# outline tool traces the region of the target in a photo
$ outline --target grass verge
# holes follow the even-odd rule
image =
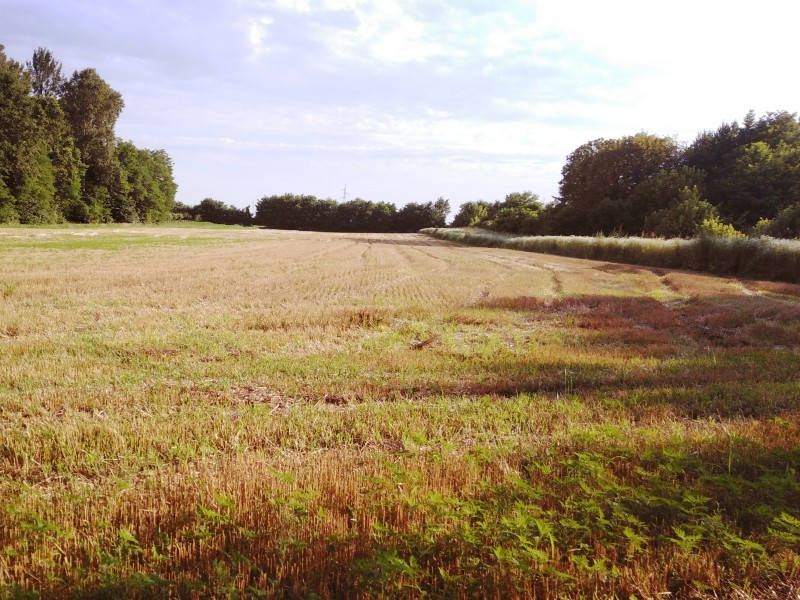
[[[768,238],[746,239],[733,239],[705,237],[690,240],[672,239],[557,236],[512,236],[481,230],[432,228],[421,230],[422,233],[441,239],[476,246],[504,248],[588,259],[664,268],[692,270],[720,275],[800,283],[800,241]]]

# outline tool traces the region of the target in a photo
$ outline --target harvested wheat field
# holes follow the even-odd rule
[[[0,598],[227,597],[326,598],[547,598],[572,597],[789,598],[800,593],[800,286],[723,278],[497,249],[462,247],[419,235],[324,234],[207,227],[82,227],[61,229],[0,228]]]

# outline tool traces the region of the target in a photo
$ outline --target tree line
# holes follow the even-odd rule
[[[174,181],[172,161],[164,150],[138,149],[132,142],[116,139],[114,127],[124,105],[121,94],[110,87],[93,68],[76,71],[68,78],[62,74],[62,66],[48,49],[38,47],[30,61],[23,64],[9,58],[0,44],[0,223],[46,224],[68,221],[82,223],[111,222],[160,222],[171,218],[177,186]]]
[[[784,111],[769,113],[759,118],[751,111],[742,122],[723,123],[717,130],[703,132],[690,145],[681,145],[673,138],[641,133],[617,139],[598,139],[581,145],[567,157],[555,202],[545,207],[531,192],[511,194],[501,202],[474,201],[463,204],[453,222],[454,227],[475,227],[531,235],[636,235],[689,238],[704,234],[732,237],[754,235],[788,238],[800,237],[800,123],[796,115]]]
[[[257,201],[255,214],[207,197],[193,208],[176,202],[172,161],[165,151],[141,149],[116,137],[113,129],[124,106],[123,98],[91,67],[64,77],[61,65],[47,48],[38,48],[24,65],[8,58],[0,44],[0,223],[115,222],[153,222],[182,219],[286,229],[356,232],[406,232],[428,227],[443,227],[450,208],[448,200],[408,204],[399,209],[390,203],[357,199],[345,202],[294,194],[266,196]],[[617,139],[599,139],[584,143],[567,156],[559,186],[559,195],[547,206],[532,192],[514,192],[495,202],[479,200],[462,204],[451,225],[459,227],[477,227],[527,235],[636,235],[691,238],[705,233],[727,236],[762,235],[787,238],[800,237],[800,121],[795,113],[773,112],[758,118],[751,110],[740,124],[735,121],[702,133],[687,146],[672,138],[642,132]]]
[[[350,201],[340,203],[332,199],[320,199],[310,195],[299,195],[289,193],[262,197],[256,204],[255,224],[271,228],[345,232],[414,232],[427,227],[444,227],[450,208],[449,201],[441,197],[434,202],[420,203],[411,202],[399,209],[393,204],[386,202],[374,202],[358,198]]]
[[[172,214],[173,219],[185,221],[199,221],[227,225],[250,226],[254,224],[253,217],[249,206],[242,209],[211,198],[206,198],[198,204],[192,207],[179,202],[175,203]]]
[[[373,202],[359,198],[341,203],[329,198],[322,199],[309,195],[287,193],[282,195],[263,196],[256,204],[256,214],[252,214],[249,207],[242,209],[208,197],[195,206],[191,207],[178,203],[172,213],[177,219],[202,221],[230,225],[255,225],[276,229],[339,232],[413,232],[430,227],[444,227],[450,208],[449,200],[442,198],[426,203],[409,203],[399,209],[393,204],[386,202]]]
[[[546,205],[532,192],[514,192],[495,202],[473,201],[462,204],[450,226],[475,227],[524,235],[611,235],[690,238],[702,235],[737,237],[765,235],[780,238],[800,238],[800,123],[796,114],[780,111],[757,118],[751,110],[742,122],[723,123],[717,130],[700,133],[693,143],[684,146],[673,138],[642,133],[615,139],[598,139],[583,144],[567,156],[555,202]],[[307,195],[285,194],[264,197],[257,202],[255,214],[208,198],[195,208],[184,207],[183,217],[229,224],[255,224],[272,228],[330,231],[406,232],[428,227],[444,227],[450,203],[442,198],[426,204],[411,203],[398,210],[393,204],[359,199],[342,203]]]

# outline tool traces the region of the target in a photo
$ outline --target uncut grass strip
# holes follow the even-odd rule
[[[692,270],[720,275],[796,283],[800,283],[800,241],[767,238],[743,239],[732,239],[704,237],[688,240],[676,239],[625,238],[568,236],[517,236],[492,232],[430,228],[421,230],[421,233],[440,239],[472,246],[501,248],[595,260],[599,260],[654,267]]]

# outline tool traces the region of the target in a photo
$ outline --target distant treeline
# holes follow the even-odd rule
[[[156,222],[171,219],[176,190],[170,158],[164,150],[138,149],[133,143],[115,138],[114,127],[124,104],[121,94],[114,90],[92,68],[74,72],[68,79],[62,75],[62,66],[47,49],[40,48],[35,51],[31,60],[23,65],[6,57],[4,47],[0,44],[0,223],[42,224],[64,222]]]
[[[414,232],[427,227],[444,227],[450,207],[448,199],[440,198],[436,202],[420,203],[409,203],[400,209],[390,203],[369,201],[357,198],[351,201],[340,203],[332,199],[320,199],[310,195],[299,195],[288,193],[281,195],[265,196],[256,203],[256,215],[251,214],[249,207],[242,209],[208,198],[192,208],[180,204],[175,210],[176,218],[234,225],[256,225],[276,229],[340,232]]]
[[[463,203],[451,224],[455,227],[477,227],[495,231],[528,235],[576,235],[637,236],[671,238],[769,236],[779,238],[800,238],[800,122],[795,114],[784,112],[769,113],[758,119],[751,111],[740,126],[736,121],[700,135],[689,145],[680,145],[675,139],[642,133],[617,139],[599,139],[583,144],[567,157],[555,202],[545,206],[533,192],[516,192],[494,202],[480,200]],[[330,231],[408,232],[427,227],[443,227],[450,203],[441,198],[435,203],[409,204],[399,210],[392,204],[358,199],[343,203],[304,195],[286,194],[261,198],[256,205],[256,214],[209,200],[190,210],[190,217],[220,223],[255,224],[273,228]]]
[[[234,206],[228,205],[221,201],[207,198],[193,207],[177,202],[173,210],[173,220],[184,220],[199,221],[219,224],[248,226],[253,225],[253,217],[249,206],[244,209],[240,209]]]
[[[357,198],[347,202],[340,203],[331,199],[319,199],[310,195],[285,194],[262,197],[256,205],[255,223],[269,228],[345,232],[414,232],[426,227],[443,227],[450,209],[449,200],[440,198],[434,202],[420,203],[409,203],[399,209],[393,204],[385,202],[373,202]]]
[[[563,169],[558,196],[553,203],[545,207],[533,193],[511,194],[502,202],[475,201],[462,204],[453,224],[458,227],[478,227],[498,231],[531,235],[636,235],[689,238],[704,234],[720,237],[737,237],[765,235],[782,238],[800,237],[800,123],[796,115],[785,112],[769,113],[758,119],[751,111],[740,126],[737,122],[722,125],[715,131],[701,133],[693,143],[684,147],[672,138],[641,133],[619,139],[598,139],[582,145],[570,154]]]

